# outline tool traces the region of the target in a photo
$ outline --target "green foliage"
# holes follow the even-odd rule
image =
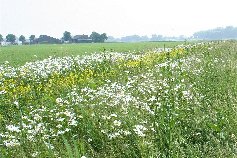
[[[67,31],[66,30],[63,34],[63,37],[64,41],[69,41],[71,38],[71,33]]]
[[[73,155],[72,150],[68,142],[65,138],[66,137],[62,137],[65,143],[66,149],[67,149],[68,157],[69,158],[73,158]]]
[[[90,38],[92,38],[92,41],[96,43],[105,43],[103,42],[109,38],[107,36],[106,33],[100,34],[96,32],[92,32],[92,35],[91,33]]]
[[[104,33],[100,35],[101,43],[102,43],[109,38],[107,37],[106,33]]]
[[[34,42],[35,36],[36,35],[32,35],[28,38],[30,39],[30,43]]]
[[[34,40],[35,39],[35,35],[31,35],[29,38],[30,40]]]
[[[77,56],[51,57],[47,59],[26,64],[17,69],[8,67],[7,63],[3,65],[2,72],[0,76],[1,85],[0,90],[0,131],[1,137],[0,156],[5,157],[83,157],[191,157],[236,157],[237,125],[236,101],[237,97],[237,57],[236,53],[237,45],[236,41],[226,41],[224,42],[200,43],[192,45],[178,46],[167,51],[153,47],[145,51],[141,49],[126,52],[106,51],[111,45],[99,45],[103,51],[85,56]],[[138,43],[143,49],[147,48],[148,43]],[[135,45],[130,44],[129,48],[134,48]],[[118,44],[118,49],[125,45]],[[44,45],[45,50],[48,45]]]
[[[0,33],[0,42],[3,41],[3,37]]]
[[[6,41],[9,42],[15,42],[16,39],[15,35],[11,34],[8,34],[6,37]]]
[[[22,34],[19,38],[19,42],[20,41],[24,42],[25,40],[25,38]]]

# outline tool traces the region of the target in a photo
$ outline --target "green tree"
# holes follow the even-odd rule
[[[35,36],[36,35],[32,35],[28,38],[30,39],[30,43],[34,42]]]
[[[90,38],[91,38],[93,42],[98,43],[102,43],[109,38],[107,37],[106,33],[100,34],[96,32],[92,32],[91,36],[90,34]]]
[[[63,35],[64,42],[65,41],[69,41],[71,38],[71,33],[67,31],[65,31]]]
[[[25,38],[22,34],[19,38],[19,41],[22,41],[22,43],[25,42]]]
[[[34,40],[35,39],[35,35],[31,35],[29,38],[30,40]]]
[[[93,42],[99,42],[100,34],[96,32],[92,32],[91,36],[90,34],[90,38],[91,38]]]
[[[0,42],[3,41],[3,37],[0,33]]]
[[[6,41],[9,42],[15,42],[16,39],[15,35],[11,34],[8,34],[6,37]]]
[[[100,35],[100,42],[103,43],[104,43],[104,41],[108,39],[107,35],[105,34],[107,33],[104,33]]]

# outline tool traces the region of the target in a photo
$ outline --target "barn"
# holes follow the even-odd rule
[[[92,43],[92,39],[87,36],[89,35],[83,35],[85,34],[81,35],[76,35],[72,38],[70,42],[73,43]]]

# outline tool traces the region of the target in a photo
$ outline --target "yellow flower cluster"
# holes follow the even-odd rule
[[[177,55],[181,55],[185,54],[185,50],[182,48],[178,48],[176,49],[172,49],[172,51],[170,53],[170,57],[175,57]]]
[[[185,54],[185,50],[182,48],[175,48],[170,51],[172,52],[159,52],[161,53],[150,52],[144,53],[146,54],[140,57],[142,58],[135,60],[129,60],[125,62],[123,66],[133,67],[137,67],[143,65],[147,66],[151,66],[153,64],[151,63],[158,62],[160,60],[165,59],[169,56],[170,57],[174,57],[178,55],[182,55]]]
[[[29,84],[25,84],[22,80],[18,78],[16,79],[11,78],[9,79],[5,79],[1,87],[0,86],[0,91],[4,91],[8,94],[15,99],[19,97],[19,96],[23,96],[23,97],[29,93],[27,92],[30,92],[32,88],[33,87]]]
[[[39,96],[42,92],[47,94],[50,96],[53,94],[59,94],[67,88],[72,88],[79,84],[91,84],[89,83],[95,84],[102,81],[109,79],[113,76],[119,71],[125,67],[129,67],[134,68],[141,66],[150,66],[157,62],[161,60],[165,60],[168,53],[171,58],[179,54],[181,55],[185,53],[185,50],[182,48],[173,48],[169,53],[165,52],[155,53],[157,52],[147,52],[143,54],[138,58],[132,59],[121,58],[115,61],[114,65],[117,65],[117,67],[111,67],[111,65],[103,65],[103,63],[95,63],[94,67],[89,67],[82,70],[69,70],[63,73],[59,72],[55,72],[50,75],[48,79],[35,82],[38,79],[31,76],[30,79],[24,79],[20,77],[8,78],[3,78],[3,74],[0,74],[0,79],[2,80],[2,84],[0,88],[0,91],[4,91],[8,94],[9,98],[15,99],[22,98],[26,98],[30,100],[34,99],[33,94],[37,93]],[[29,69],[23,68],[24,74],[30,73]]]

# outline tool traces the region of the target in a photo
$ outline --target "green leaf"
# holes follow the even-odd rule
[[[220,132],[220,128],[216,125],[211,123],[212,124],[207,124],[208,126],[209,127],[218,132]]]
[[[69,158],[73,158],[72,150],[69,144],[68,145],[68,141],[64,138],[66,137],[62,136],[63,140],[64,140],[67,151],[68,155]]]
[[[77,146],[76,142],[72,136],[73,141],[76,154],[75,156],[76,158],[80,158],[80,153]]]
[[[53,152],[51,148],[50,141],[49,142],[49,147],[46,146],[46,144],[44,144],[48,152],[49,152],[50,158],[54,158],[54,156]]]

